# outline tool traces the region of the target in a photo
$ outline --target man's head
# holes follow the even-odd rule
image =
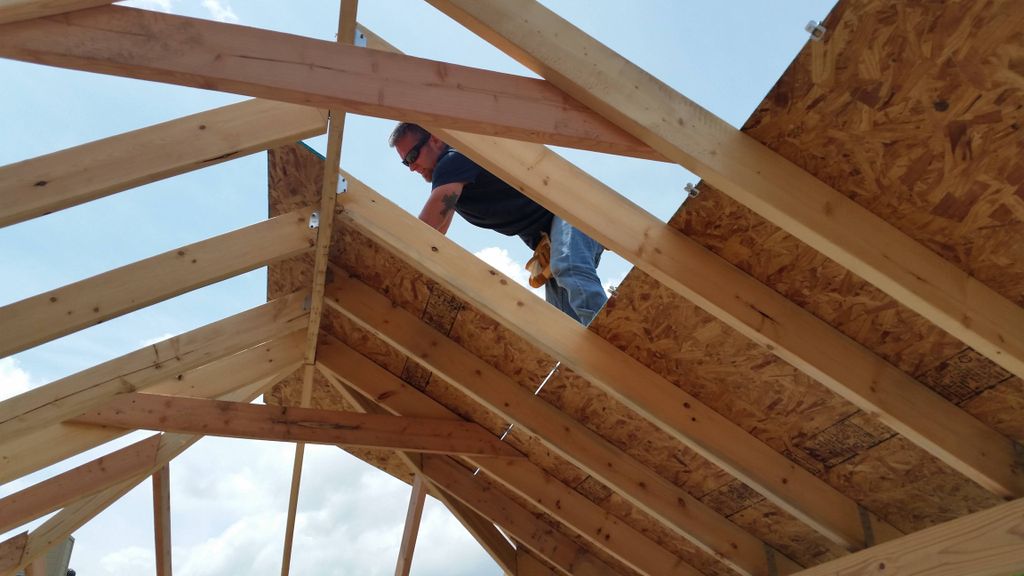
[[[438,160],[447,147],[445,143],[433,136],[419,125],[404,122],[398,124],[389,138],[389,145],[397,150],[401,161],[412,171],[419,173],[427,182],[431,182],[434,168]]]

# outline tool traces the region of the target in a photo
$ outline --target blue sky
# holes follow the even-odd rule
[[[187,244],[262,220],[266,217],[266,155],[258,154],[146,186],[0,230],[0,306]],[[823,0],[685,2],[681,0],[544,0],[547,6],[733,125],[740,126],[807,41],[806,22],[824,18],[834,2]],[[175,572],[180,575],[278,574],[293,449],[290,445],[206,438],[172,463],[172,520]],[[6,112],[0,132],[0,166],[244,99],[239,96],[77,72],[0,60],[0,105]],[[303,477],[293,570],[302,574],[392,574],[410,488],[334,448],[309,447]],[[0,399],[50,381],[265,302],[265,273],[257,270],[0,360]],[[408,54],[518,74],[533,74],[419,0],[362,0],[358,20]],[[75,534],[77,540],[72,565],[81,575],[122,575],[153,573],[153,548],[149,486],[147,482]],[[147,0],[131,5],[333,40],[337,21],[336,1]],[[356,176],[413,213],[417,213],[429,186],[405,170],[385,141],[395,121],[348,116],[341,164]],[[683,186],[698,179],[678,166],[558,148],[562,154],[660,218],[668,219],[684,198]],[[438,503],[429,501],[412,570],[416,575],[499,574],[493,563]],[[448,236],[523,282],[519,269],[530,255],[517,240],[473,228],[457,218]],[[23,480],[0,486],[2,496],[113,449],[109,446]],[[618,284],[630,269],[628,264],[609,253],[599,271],[607,284]],[[323,152],[324,137],[308,142]]]

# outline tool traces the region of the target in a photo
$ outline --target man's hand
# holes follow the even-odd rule
[[[419,218],[445,235],[455,214],[455,206],[463,189],[464,183],[449,183],[433,189],[422,209]]]

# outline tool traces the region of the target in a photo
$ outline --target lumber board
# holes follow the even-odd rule
[[[148,183],[238,158],[263,150],[323,133],[326,125],[322,112],[312,108],[292,104],[255,99],[206,111],[0,167],[0,227],[6,226],[54,212]]]
[[[124,477],[142,474],[151,468],[155,460],[159,441],[158,435],[143,440],[79,466],[0,499],[0,533],[4,533],[28,522],[57,510],[77,500],[108,488]]]
[[[10,23],[44,17],[71,11],[110,4],[114,0],[0,0],[0,24]]]
[[[976,576],[1003,576],[1024,571],[1024,498],[956,519],[800,572],[799,576],[816,576],[837,575],[848,576],[884,574],[894,576],[955,576],[965,574]]]
[[[166,394],[186,394],[191,396],[223,399],[224,396],[252,382],[262,380],[281,371],[292,372],[301,362],[301,344],[304,331],[296,331],[286,336],[168,379],[153,386],[151,392]],[[0,444],[0,482],[6,482],[20,477],[121,436],[128,431],[58,423],[40,429],[30,434]]]
[[[295,446],[292,471],[290,483],[288,507],[282,553],[281,576],[287,576],[290,572],[300,487],[304,456],[305,443],[299,442]],[[314,375],[313,366],[306,362],[304,352],[304,358],[302,374],[302,398],[299,406],[309,406],[312,393],[313,379]],[[306,339],[308,344],[308,334]]]
[[[101,406],[74,418],[75,422],[102,426],[253,439],[384,448],[422,452],[508,458],[520,456],[510,447],[500,442],[476,424],[424,418],[405,418],[296,407],[255,405],[173,396],[133,393],[120,395]]]
[[[152,480],[154,526],[155,554],[156,576],[172,576],[172,562],[170,508],[170,483],[169,464],[165,464],[150,476]]]
[[[873,213],[762,144],[734,128],[532,0],[514,2],[459,0],[429,0],[431,4],[672,160],[700,175],[704,180],[871,283],[1018,376],[1024,376],[1024,310]],[[1019,25],[1022,19],[1018,9],[1009,17]]]
[[[517,570],[514,576],[554,576],[555,572],[542,563],[531,554],[525,550],[518,550],[516,555],[517,565]]]
[[[395,576],[409,576],[425,500],[429,487],[421,474],[415,474],[408,506],[406,519],[396,564]]]
[[[304,308],[306,293],[298,292],[246,311],[164,340],[13,397],[0,403],[0,434],[6,443],[20,436],[61,421],[125,392],[142,391],[190,370],[306,327],[308,314]]]
[[[837,543],[856,549],[864,544],[857,504],[686,393],[596,335],[583,328],[418,221],[348,174],[349,190],[341,200],[345,208],[339,218],[377,240],[452,291],[470,301],[527,341],[554,357],[686,445],[762,493],[766,497]],[[880,521],[876,533],[885,540],[899,532]]]
[[[514,490],[527,500],[564,523],[597,547],[604,550],[623,563],[644,574],[700,574],[697,570],[632,528],[608,513],[540,468],[524,460],[515,460],[512,466],[491,466],[497,462],[511,459],[486,459],[472,458],[470,461],[502,484]],[[455,419],[460,417],[393,376],[382,377],[388,386],[408,388],[406,394],[402,395],[401,412],[391,401],[393,396],[379,393],[375,388],[380,378],[364,378],[352,375],[347,364],[340,364],[338,355],[325,356],[320,363],[338,378],[369,397],[377,398],[379,403],[393,413],[400,414]],[[433,479],[429,462],[435,461],[435,456],[423,455],[423,473],[429,478]],[[359,375],[375,371],[365,366],[357,369]]]
[[[447,491],[467,505],[502,526],[518,541],[539,555],[548,559],[566,576],[607,575],[617,573],[612,568],[551,527],[544,524],[533,514],[522,508],[507,496],[502,493],[489,481],[473,476],[471,471],[442,457],[432,456],[425,460],[423,473],[433,482],[444,486]]]
[[[339,109],[366,115],[412,121],[441,123],[448,127],[607,152],[658,158],[651,149],[544,81],[263,30],[110,5],[47,19],[0,25],[0,56],[36,63],[223,91],[329,109]]]
[[[642,465],[586,427],[523,388],[496,369],[409,314],[393,306],[387,298],[354,278],[337,278],[328,289],[328,304],[395,347],[491,410],[535,435],[549,448],[619,493],[635,505],[741,574],[788,574],[800,570],[798,565],[779,553],[773,567],[765,554],[765,543],[747,533],[699,501]],[[320,352],[338,365],[359,364],[354,352],[333,340],[322,346]],[[376,389],[377,396],[388,392]]]
[[[22,532],[0,543],[0,574],[7,576],[12,573],[16,566],[20,565],[28,540],[28,532]]]
[[[0,308],[0,323],[6,328],[0,335],[0,356],[6,356],[183,293],[265,265],[270,262],[309,251],[316,240],[308,225],[309,211],[300,211],[274,218],[221,235],[160,254],[8,305]]]

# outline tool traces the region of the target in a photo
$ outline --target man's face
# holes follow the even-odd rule
[[[432,174],[438,158],[436,147],[429,135],[425,137],[418,134],[407,133],[396,141],[395,147],[403,163],[408,162],[408,169],[419,174],[428,182],[432,182]]]

